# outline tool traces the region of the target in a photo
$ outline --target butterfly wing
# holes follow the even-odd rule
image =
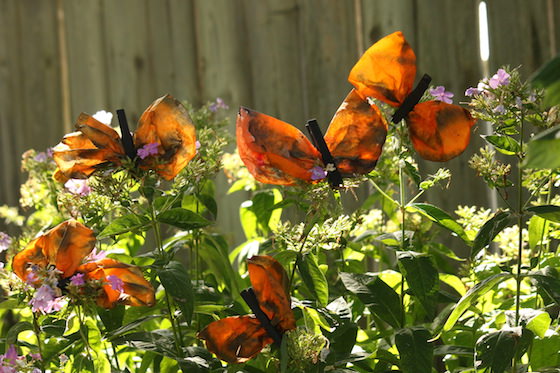
[[[294,185],[300,180],[308,182],[313,182],[313,167],[322,167],[321,155],[301,131],[289,124],[267,115],[242,107],[239,111],[236,124],[237,145],[240,157],[250,172],[259,182],[280,185]]]
[[[229,317],[215,321],[211,323],[198,333],[198,337],[205,340],[207,349],[214,354],[220,359],[230,363],[242,363],[252,358],[256,355],[266,346],[273,343],[273,339],[269,336],[258,320],[252,315],[239,316]]]
[[[254,256],[248,260],[248,269],[250,280],[260,307],[270,320],[272,325],[276,327],[280,332],[284,332],[288,330],[295,329],[296,325],[294,315],[291,309],[291,299],[289,291],[289,280],[286,272],[279,262],[270,256]]]
[[[82,113],[78,118],[75,126],[79,131],[68,134],[62,140],[53,150],[53,157],[58,167],[55,179],[59,181],[63,182],[71,178],[78,178],[82,179],[87,178],[100,167],[109,163],[119,165],[124,154],[124,150],[121,143],[118,133],[110,127],[98,121],[88,114]]]
[[[419,153],[422,158],[432,161],[445,162],[457,156],[463,152],[469,143],[470,139],[470,130],[476,121],[470,114],[469,111],[459,106],[445,103],[440,101],[427,101],[416,105],[406,118],[409,130],[409,135],[415,150]]]
[[[57,269],[61,271],[63,279],[73,275],[83,259],[93,250],[95,243],[95,239],[93,231],[82,224],[74,220],[69,220],[58,225],[28,244],[26,248],[16,255],[13,260],[13,270],[23,281],[27,275],[27,269],[32,265],[36,265],[45,269],[48,265],[55,265]]]
[[[350,72],[348,81],[353,84],[362,98],[373,97],[396,107],[401,104],[412,89],[416,72],[416,57],[411,47],[404,38],[402,32],[398,31],[381,39],[370,47],[362,56]]]
[[[338,170],[346,177],[358,174],[367,174],[374,168],[381,153],[386,136],[388,127],[387,123],[377,106],[371,105],[360,97],[354,88],[348,95],[335,114],[325,135],[325,141],[336,162]]]
[[[166,180],[171,180],[183,169],[196,154],[196,136],[193,122],[184,106],[176,99],[170,95],[166,95],[154,101],[144,112],[139,121],[139,125],[134,135],[134,144],[137,149],[152,143],[157,143],[159,147],[159,154],[158,158],[150,157],[140,161],[143,168],[153,169]]]
[[[107,308],[112,308],[119,302],[132,306],[153,306],[155,303],[155,293],[153,287],[144,277],[142,272],[138,267],[120,262],[110,258],[105,258],[97,261],[84,264],[77,268],[77,272],[84,273],[87,279],[93,279],[100,280],[105,282],[102,286],[102,290],[97,299],[97,304],[102,307]],[[116,276],[123,282],[123,289],[122,293],[112,287],[110,283],[106,282],[109,276]]]

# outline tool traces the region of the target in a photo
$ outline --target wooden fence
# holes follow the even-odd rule
[[[20,172],[20,154],[28,148],[43,150],[56,144],[73,126],[73,121],[79,113],[126,108],[133,122],[153,99],[167,92],[197,104],[220,97],[229,103],[232,129],[237,106],[245,105],[295,124],[301,124],[313,116],[326,125],[348,91],[347,74],[364,49],[379,38],[396,30],[402,30],[418,56],[418,73],[430,73],[434,85],[445,85],[460,101],[465,88],[474,85],[483,75],[478,51],[477,16],[478,0],[89,0],[0,0],[0,146],[2,177],[0,183],[0,204],[17,205],[18,188],[24,177]],[[525,77],[551,57],[560,35],[560,2],[556,0],[488,0],[488,8],[491,55],[488,63],[490,73],[502,64],[521,65]],[[470,151],[447,164],[454,173],[450,191],[431,195],[431,199],[451,211],[457,204],[486,204],[481,183],[467,166]],[[220,196],[222,231],[237,229],[239,197]],[[421,163],[422,171],[429,173],[440,165]],[[475,141],[471,149],[478,147],[480,141]]]

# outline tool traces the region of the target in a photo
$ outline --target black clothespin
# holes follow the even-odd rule
[[[310,135],[313,145],[318,149],[322,156],[322,160],[326,167],[328,181],[331,187],[335,189],[339,189],[343,187],[343,182],[342,177],[336,165],[334,158],[329,150],[319,126],[315,119],[312,119],[307,122],[306,127]]]
[[[251,309],[260,323],[265,329],[269,336],[274,340],[275,344],[280,345],[282,341],[282,334],[280,334],[276,328],[272,325],[270,320],[263,310],[261,309],[253,289],[249,288],[240,292],[240,294],[246,303]]]
[[[128,125],[124,109],[119,109],[116,111],[121,131],[121,140],[126,154],[132,161],[136,156],[136,151],[134,147],[133,141]]]
[[[405,99],[403,103],[394,113],[392,118],[392,122],[396,124],[406,117],[414,107],[419,101],[428,87],[431,81],[431,77],[425,73],[415,88]]]

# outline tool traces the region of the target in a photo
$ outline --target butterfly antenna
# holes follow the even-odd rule
[[[249,287],[248,289],[241,291],[240,295],[253,312],[260,323],[269,335],[279,347],[282,340],[282,335],[278,331],[271,323],[270,319],[268,317],[261,308],[259,304],[253,289]]]
[[[133,144],[133,140],[130,131],[127,121],[126,115],[124,109],[119,109],[116,111],[121,131],[121,140],[126,154],[132,161],[136,156],[136,152]]]
[[[336,165],[334,158],[330,152],[324,138],[316,119],[312,119],[307,122],[306,127],[310,135],[312,142],[321,154],[322,160],[326,167],[325,168],[330,186],[334,189],[341,189],[343,186],[343,182],[342,177]]]
[[[394,113],[392,118],[392,122],[396,124],[406,117],[413,109],[415,105],[419,102],[424,93],[427,89],[431,81],[431,77],[425,73],[415,88],[405,99],[403,103]]]

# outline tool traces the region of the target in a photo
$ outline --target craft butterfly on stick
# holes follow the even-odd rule
[[[54,149],[53,157],[58,167],[54,177],[61,182],[72,178],[85,179],[97,170],[104,167],[119,167],[126,158],[137,159],[138,164],[141,169],[154,169],[163,179],[172,180],[196,154],[196,138],[194,125],[186,109],[181,103],[170,95],[166,95],[154,101],[144,112],[140,118],[137,129],[132,137],[129,132],[123,110],[118,112],[122,133],[122,139],[117,132],[88,114],[83,113],[79,116],[75,126],[78,131],[66,135]],[[146,156],[136,156],[147,147],[151,148]]]
[[[367,50],[350,72],[349,81],[356,87],[348,95],[335,114],[323,139],[334,160],[335,166],[343,177],[366,174],[374,168],[381,153],[388,129],[387,122],[372,99],[377,99],[398,108],[392,120],[395,124],[404,118],[407,122],[412,143],[417,152],[425,159],[435,161],[446,161],[460,154],[469,143],[471,128],[475,121],[465,108],[437,101],[418,103],[431,78],[424,76],[416,90],[412,89],[416,72],[416,56],[401,32],[396,32],[378,41]],[[237,118],[236,129],[238,150],[241,158],[253,176],[260,182],[281,185],[293,185],[299,182],[315,182],[324,178],[327,165],[318,149],[294,126],[267,115],[241,107]]]
[[[283,333],[296,327],[294,314],[291,309],[291,301],[288,286],[288,277],[286,272],[279,262],[269,256],[254,256],[248,260],[248,270],[252,288],[243,291],[242,295],[256,315],[249,315],[228,317],[211,323],[198,333],[198,337],[206,341],[207,349],[215,354],[219,358],[229,363],[242,363],[254,357],[266,346],[273,343],[280,344]]]

